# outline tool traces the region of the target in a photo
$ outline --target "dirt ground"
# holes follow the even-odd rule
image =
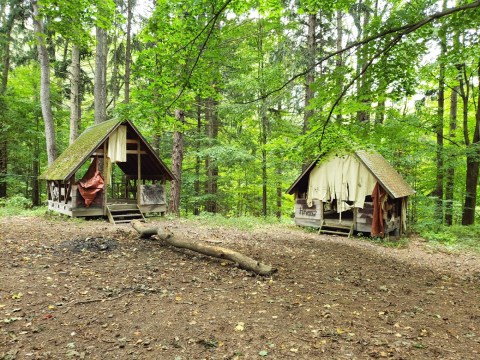
[[[232,264],[168,246],[157,240],[140,240],[128,225],[115,226],[102,221],[62,221],[39,218],[15,217],[0,219],[0,359],[160,359],[177,360],[200,359],[364,359],[375,358],[406,359],[480,359],[480,258],[477,254],[443,252],[431,249],[419,239],[413,239],[406,249],[385,248],[363,240],[320,235],[293,227],[272,227],[246,231],[213,227],[186,220],[158,220],[159,225],[168,227],[178,235],[231,248],[278,267],[278,273],[268,278],[256,277]]]

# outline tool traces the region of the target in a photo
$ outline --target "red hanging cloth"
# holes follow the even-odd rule
[[[380,186],[378,182],[377,182],[374,188],[372,193],[373,207],[373,216],[372,223],[371,236],[377,236],[384,237],[384,230],[383,211],[384,205],[387,198],[387,194],[385,190]]]
[[[81,180],[77,182],[79,191],[85,202],[85,206],[88,208],[96,197],[98,192],[102,191],[104,188],[104,180],[98,168],[98,157],[95,157],[88,169],[86,173]]]

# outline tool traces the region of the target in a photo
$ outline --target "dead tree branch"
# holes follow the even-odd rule
[[[208,245],[197,241],[178,237],[171,233],[157,227],[148,227],[137,221],[132,221],[132,226],[139,234],[143,238],[148,238],[152,236],[157,235],[160,239],[173,247],[187,249],[208,256],[231,261],[238,264],[240,268],[262,276],[270,276],[278,270],[270,265],[267,265],[238,252],[224,247]]]

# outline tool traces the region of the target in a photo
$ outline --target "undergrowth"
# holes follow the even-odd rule
[[[283,218],[279,219],[275,217],[255,217],[251,216],[233,217],[226,217],[220,214],[202,213],[197,216],[190,215],[185,218],[195,221],[205,225],[212,226],[231,228],[242,230],[252,230],[264,227],[284,225],[291,225],[294,221],[289,218]]]
[[[45,206],[33,207],[31,201],[22,196],[17,195],[6,199],[0,199],[0,217],[17,216],[39,216],[44,215],[47,209]]]
[[[62,214],[49,210],[48,210],[47,206],[40,206],[36,207],[32,206],[31,201],[23,196],[16,195],[6,199],[0,199],[0,217],[24,216],[27,217],[43,217],[49,220],[58,221],[83,221],[83,218],[72,218],[66,215]]]
[[[464,226],[460,225],[448,226],[443,226],[434,230],[428,227],[417,226],[415,230],[419,233],[419,235],[429,242],[433,244],[445,247],[452,250],[460,250],[464,249],[473,250],[480,253],[480,224],[476,225]]]
[[[371,237],[363,238],[370,242],[372,242],[379,245],[390,248],[405,248],[409,245],[409,241],[408,237],[403,236],[398,238],[392,237],[388,237],[388,236],[384,238],[376,237]]]

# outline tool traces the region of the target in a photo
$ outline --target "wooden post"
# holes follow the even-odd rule
[[[109,180],[108,166],[107,161],[107,141],[105,141],[103,145],[103,169],[105,186],[103,190],[104,197],[103,202],[103,208],[104,214],[106,214],[107,200],[107,195],[108,193],[107,188]]]
[[[137,178],[137,203],[139,206],[140,196],[140,191],[141,173],[141,147],[139,139],[138,138],[137,145],[137,152],[138,166],[137,173],[138,171]]]

